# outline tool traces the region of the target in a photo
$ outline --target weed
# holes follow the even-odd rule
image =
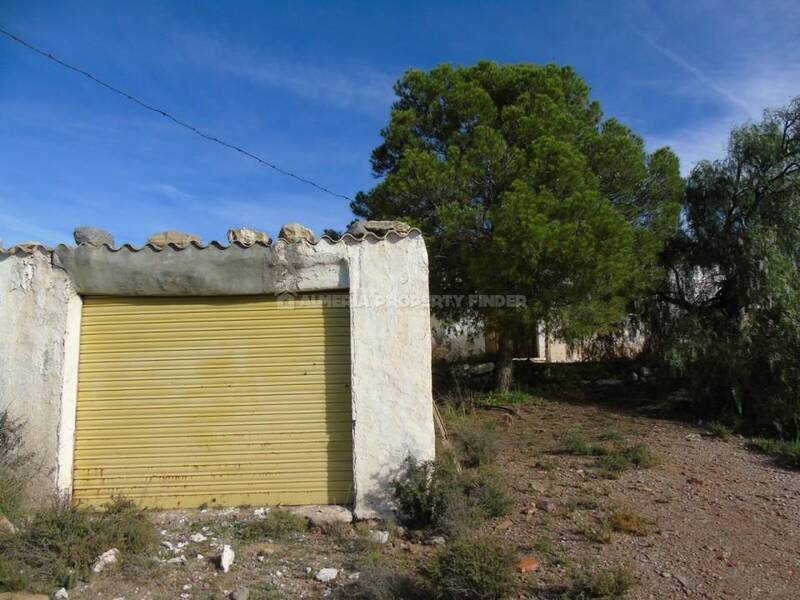
[[[766,454],[774,456],[792,466],[800,469],[800,438],[792,441],[780,440],[768,438],[756,438],[751,441],[750,446],[756,450]]]
[[[555,548],[552,541],[547,538],[539,538],[533,543],[532,548],[540,554],[545,555],[553,555],[555,552]]]
[[[572,573],[570,586],[563,598],[567,600],[617,600],[625,597],[636,583],[636,576],[626,567],[619,566],[611,569],[593,570],[585,567]]]
[[[470,600],[492,600],[510,597],[516,590],[516,580],[514,568],[515,552],[508,546],[487,536],[461,536],[437,552],[426,569],[437,597],[447,599]]]
[[[249,593],[248,598],[251,600],[279,600],[285,597],[284,595],[279,589],[269,582],[261,582],[249,588]]]
[[[493,461],[497,452],[497,434],[490,426],[485,425],[471,426],[463,425],[455,430],[455,438],[459,459],[464,467],[471,468],[487,465]]]
[[[578,456],[604,456],[609,453],[608,449],[602,446],[594,445],[588,443],[579,437],[573,434],[566,437],[562,443],[560,448],[560,452],[567,454]]]
[[[338,600],[395,600],[399,598],[413,598],[423,600],[433,596],[423,581],[416,575],[384,566],[363,568],[358,579],[335,589],[333,597]]]
[[[732,434],[732,430],[724,424],[715,421],[709,424],[706,429],[709,435],[724,441],[726,441],[730,438]]]
[[[71,587],[78,578],[87,578],[90,574],[90,567],[100,554],[112,548],[118,548],[123,565],[137,564],[137,560],[150,556],[156,547],[158,538],[155,529],[142,510],[128,500],[116,498],[101,511],[77,507],[64,500],[58,500],[38,510],[18,535],[7,537],[0,544],[0,564],[4,565],[0,577],[0,591],[19,589],[25,579],[33,582],[29,587],[47,590],[59,587]]]
[[[603,433],[599,435],[598,439],[605,441],[613,442],[618,443],[622,443],[623,439],[622,435],[615,431],[609,431]]]
[[[481,399],[484,406],[504,406],[530,403],[533,399],[531,395],[525,392],[518,390],[512,390],[508,391],[492,391],[483,395]]]
[[[608,520],[608,522],[613,530],[638,536],[645,536],[651,533],[653,528],[654,522],[647,518],[632,511],[626,510],[617,510],[612,513]]]
[[[613,538],[613,528],[608,520],[609,519],[604,519],[594,525],[584,525],[579,528],[578,532],[592,542],[603,544],[610,544]]]
[[[475,476],[465,476],[464,481],[464,490],[467,497],[472,500],[475,506],[488,518],[495,518],[507,515],[513,505],[513,501],[499,482],[497,475],[487,470]]]
[[[628,446],[618,446],[603,456],[598,457],[597,464],[600,469],[603,476],[611,479],[615,479],[625,471],[636,468],[648,468],[658,463],[657,459],[644,444],[635,444]]]
[[[244,526],[239,533],[239,538],[246,542],[262,541],[265,539],[285,539],[291,537],[296,534],[304,532],[308,529],[308,521],[303,517],[284,510],[271,510],[264,518],[252,522]]]
[[[23,444],[22,425],[11,417],[6,410],[0,413],[0,515],[4,515],[13,520],[21,518],[24,513],[24,502],[33,466],[33,455],[26,451]]]

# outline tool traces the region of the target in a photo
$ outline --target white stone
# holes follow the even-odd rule
[[[388,542],[389,536],[388,531],[373,530],[369,532],[369,539],[374,542],[380,544],[384,544]]]
[[[232,548],[228,545],[224,545],[220,558],[220,566],[221,570],[225,573],[229,572],[230,568],[233,563],[235,558],[235,554]]]
[[[255,518],[262,519],[266,517],[269,512],[270,508],[261,507],[260,508],[256,508],[253,513]]]
[[[69,596],[69,595],[68,591],[64,588],[63,587],[54,593],[53,598],[55,600],[68,600]]]
[[[312,526],[325,528],[335,523],[351,523],[353,519],[353,515],[351,511],[345,507],[336,505],[310,505],[306,506],[293,507],[288,510],[295,514],[307,518]]]
[[[13,535],[17,533],[17,529],[15,525],[3,515],[0,515],[0,533],[8,533]]]
[[[96,560],[92,567],[92,571],[96,573],[100,573],[108,567],[117,563],[119,558],[119,550],[115,548],[112,548],[99,556]]]
[[[325,583],[333,580],[337,577],[339,573],[338,569],[332,568],[322,568],[316,573],[315,578],[318,581]]]
[[[166,561],[167,564],[180,565],[184,565],[188,562],[185,556],[181,555],[176,557],[171,558]]]
[[[190,539],[192,542],[199,543],[205,542],[207,540],[206,536],[201,533],[198,532],[190,536]]]

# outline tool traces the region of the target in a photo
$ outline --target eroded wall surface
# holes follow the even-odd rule
[[[36,250],[28,254],[0,254],[0,410],[6,409],[22,426],[28,449],[36,454],[34,493],[40,497],[56,492],[59,476],[58,465],[60,427],[64,409],[68,410],[74,396],[74,378],[77,360],[68,353],[74,346],[74,319],[80,312],[80,299],[64,270],[52,269],[50,252]]]

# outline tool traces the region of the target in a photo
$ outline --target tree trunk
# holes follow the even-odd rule
[[[506,391],[510,390],[513,384],[513,360],[514,348],[513,339],[506,334],[500,332],[498,342],[498,349],[495,368],[496,379],[495,388],[500,391]]]

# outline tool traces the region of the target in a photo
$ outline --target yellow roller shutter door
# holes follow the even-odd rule
[[[202,505],[349,503],[352,498],[352,466],[349,316],[347,307],[308,298],[290,307],[270,297],[170,298],[132,298],[86,297],[83,305],[74,471],[74,498],[78,503],[103,504],[113,495],[123,495],[152,508],[196,507]]]

